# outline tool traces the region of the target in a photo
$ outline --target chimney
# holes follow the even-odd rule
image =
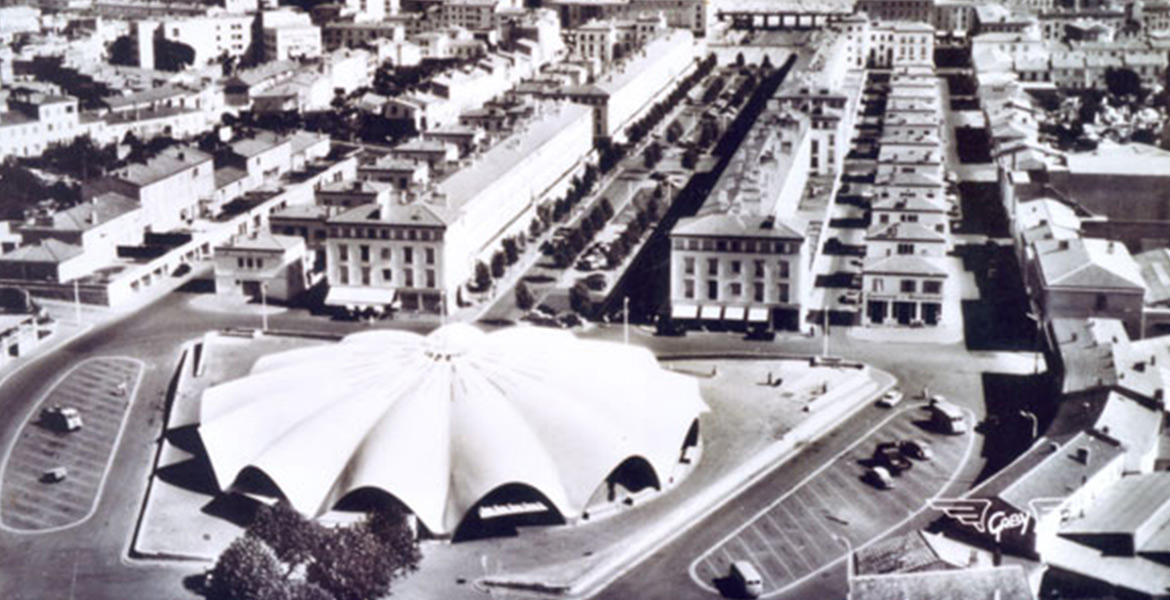
[[[1075,460],[1080,463],[1084,465],[1088,465],[1090,458],[1090,449],[1086,447],[1080,447],[1076,449]]]
[[[1058,246],[1059,250],[1069,250],[1069,241],[1067,240],[1060,240]]]

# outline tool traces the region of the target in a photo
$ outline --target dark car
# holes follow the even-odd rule
[[[931,459],[933,454],[929,444],[921,440],[904,440],[899,443],[899,447],[902,454],[910,458],[926,461]]]
[[[912,464],[902,453],[899,448],[899,444],[895,442],[885,442],[878,445],[875,450],[873,458],[875,465],[885,467],[891,474],[896,475],[911,468]]]

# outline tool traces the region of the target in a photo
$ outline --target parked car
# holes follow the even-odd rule
[[[56,483],[64,480],[67,478],[68,472],[66,467],[55,467],[42,472],[41,481],[47,483]]]
[[[895,388],[888,391],[880,397],[877,402],[877,406],[885,408],[891,408],[899,404],[903,400],[904,396],[903,392]]]
[[[905,456],[903,456],[898,443],[894,442],[879,443],[875,450],[873,458],[875,464],[886,469],[892,474],[896,475],[911,468],[912,464]]]
[[[965,433],[968,429],[964,413],[956,405],[949,403],[943,396],[935,395],[930,398],[927,408],[930,412],[931,425],[935,430],[945,434],[954,435]]]
[[[56,405],[44,409],[41,414],[41,421],[47,427],[56,431],[68,432],[77,431],[83,427],[83,421],[77,409],[69,407],[63,407]]]
[[[904,440],[899,443],[899,449],[903,455],[914,459],[927,461],[932,459],[933,453],[928,443],[922,440]]]
[[[879,466],[868,469],[862,478],[867,482],[879,489],[891,489],[895,485],[892,477],[888,471],[882,467]]]

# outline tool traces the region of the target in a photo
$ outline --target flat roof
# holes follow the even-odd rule
[[[1105,488],[1083,513],[1074,513],[1060,528],[1060,535],[1097,534],[1133,534],[1150,520],[1160,516],[1160,528],[1170,525],[1170,514],[1166,514],[1170,506],[1170,472],[1162,471],[1139,475],[1127,476]]]
[[[1028,580],[1022,567],[1018,565],[879,575],[857,575],[852,578],[851,600],[938,600],[944,598],[948,600],[986,600],[994,598],[1005,600],[1034,600]]]
[[[1137,263],[1146,286],[1146,303],[1151,305],[1164,304],[1170,302],[1170,248],[1158,248],[1134,255],[1134,259]]]

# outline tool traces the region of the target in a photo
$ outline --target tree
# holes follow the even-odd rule
[[[220,556],[210,575],[209,596],[216,599],[229,600],[281,599],[285,596],[285,582],[282,569],[274,551],[258,538],[246,536],[234,540]]]
[[[306,575],[308,581],[321,587],[338,600],[366,600],[383,597],[389,593],[391,582],[402,570],[370,531],[366,521],[351,526],[335,528],[320,547],[312,562],[307,565]]]
[[[569,295],[570,305],[574,311],[583,316],[588,316],[592,311],[592,302],[588,288],[582,281],[578,281],[571,287]]]
[[[531,291],[528,286],[524,281],[520,281],[515,286],[514,291],[516,306],[521,310],[528,310],[535,304],[535,299]]]
[[[598,203],[598,208],[606,221],[613,218],[615,214],[615,210],[611,202],[608,197],[602,197]]]
[[[246,531],[245,535],[262,541],[273,550],[277,559],[288,566],[288,572],[310,561],[322,538],[327,534],[327,530],[316,522],[306,518],[292,507],[287,501],[282,500],[271,506],[261,506],[258,510],[255,518]]]
[[[681,161],[683,168],[688,169],[693,169],[697,166],[697,162],[699,157],[699,152],[694,148],[688,148],[683,154]]]
[[[191,46],[161,37],[156,37],[154,41],[155,69],[175,72],[180,71],[193,64],[195,59],[195,51]]]
[[[741,52],[739,52],[736,57],[735,62],[737,68],[743,68],[746,62],[744,54]]]
[[[505,238],[502,242],[502,244],[506,262],[509,265],[515,264],[519,258],[519,253],[517,244],[515,240],[511,238]]]
[[[491,262],[491,273],[494,278],[499,279],[504,275],[506,265],[505,264],[505,259],[504,254],[498,250],[492,255]]]
[[[1145,94],[1140,76],[1134,71],[1128,68],[1107,68],[1105,74],[1105,80],[1106,88],[1111,95],[1119,98],[1124,96],[1131,95],[1140,100]]]
[[[477,291],[485,291],[491,286],[492,280],[492,276],[487,265],[481,261],[476,261],[474,283]]]
[[[315,584],[303,581],[292,582],[288,585],[285,600],[336,600],[333,595],[321,587]]]
[[[134,66],[138,65],[138,58],[134,40],[130,35],[124,35],[117,38],[107,46],[108,62],[113,65]]]
[[[653,169],[655,165],[659,162],[662,156],[662,147],[657,142],[653,142],[647,146],[643,153],[643,163],[646,169]]]
[[[666,138],[667,142],[672,144],[676,143],[683,133],[682,125],[677,121],[672,121],[666,130]]]
[[[604,226],[607,220],[607,218],[599,205],[590,212],[588,219],[592,224],[595,230],[600,231]]]

